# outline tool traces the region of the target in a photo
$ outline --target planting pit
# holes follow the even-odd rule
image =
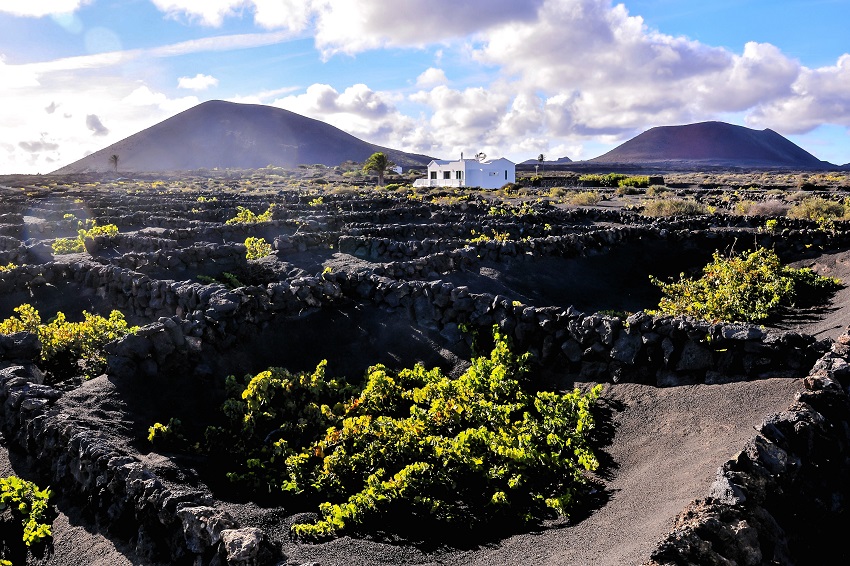
[[[12,191],[1,206],[6,222],[0,244],[0,262],[17,265],[0,274],[0,317],[26,301],[37,307],[45,321],[60,310],[76,321],[83,309],[103,315],[116,308],[142,331],[108,346],[109,372],[39,403],[35,413],[14,404],[20,374],[38,378],[32,354],[3,345],[9,379],[2,379],[8,452],[0,461],[0,469],[52,486],[60,494],[53,555],[25,559],[32,564],[114,563],[241,564],[218,539],[198,533],[198,519],[263,541],[249,559],[270,564],[637,564],[648,562],[681,510],[709,494],[722,501],[713,485],[718,468],[746,446],[767,415],[788,410],[809,375],[842,381],[843,332],[850,320],[848,286],[838,291],[827,305],[789,312],[762,328],[645,315],[661,297],[648,275],[664,278],[698,272],[716,250],[746,250],[757,244],[774,248],[786,260],[850,282],[850,237],[841,222],[829,233],[812,222],[781,219],[780,233],[764,231],[765,219],[718,214],[692,218],[650,219],[609,200],[589,209],[539,201],[532,195],[522,210],[515,195],[477,193],[468,201],[454,202],[444,196],[293,185],[274,175],[260,182],[252,171],[253,189],[231,188],[215,175],[190,179],[193,190],[174,177],[115,182],[104,176],[97,187],[84,188],[68,178],[28,196]],[[179,418],[189,443],[202,442],[206,426],[223,423],[224,377],[259,373],[272,365],[307,372],[327,358],[327,375],[358,381],[377,362],[397,370],[418,363],[458,376],[468,365],[475,342],[480,349],[495,324],[511,337],[517,349],[532,353],[532,383],[542,388],[587,388],[604,382],[595,441],[602,465],[571,518],[486,538],[433,539],[426,533],[349,535],[316,545],[291,538],[289,527],[311,509],[283,507],[275,497],[249,497],[226,480],[218,462],[196,449],[157,448],[145,439],[151,424]],[[52,239],[70,233],[60,213],[64,202],[119,230],[119,236],[92,241],[86,254],[53,257],[48,251]],[[760,551],[787,547],[795,564],[807,564],[806,528],[782,510],[782,499],[770,492],[765,504],[787,534],[784,543],[754,523]],[[273,220],[255,225],[225,224],[241,206],[259,214],[275,203]],[[274,254],[259,260],[246,260],[244,241],[249,236],[266,238]],[[831,401],[829,419],[844,420],[843,401]]]

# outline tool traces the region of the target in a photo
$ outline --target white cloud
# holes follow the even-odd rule
[[[0,53],[0,85],[9,90],[35,87],[39,85],[38,76],[36,71],[30,67],[21,65],[9,65],[4,62],[4,57]]]
[[[758,106],[747,119],[750,125],[760,127],[768,127],[790,134],[808,133],[824,123],[831,123],[850,128],[850,54],[843,54],[835,65],[816,69],[803,69],[798,79],[793,85],[790,93],[786,96]]]
[[[0,171],[20,173],[47,172],[78,159],[199,103],[195,96],[173,98],[127,77],[125,64],[154,58],[171,57],[194,53],[246,48],[279,43],[293,38],[292,32],[279,32],[231,35],[198,39],[149,49],[130,50],[71,57],[35,63],[12,65],[6,63],[0,53],[0,99],[14,101],[0,106],[0,129],[3,133],[3,149],[0,153]]]
[[[222,26],[226,17],[242,17],[246,11],[254,13],[254,23],[265,28],[284,28],[296,31],[300,31],[306,28],[313,12],[311,0],[152,0],[153,4],[170,17],[177,18],[184,16],[203,25],[217,27]]]
[[[9,13],[16,16],[33,17],[41,17],[49,15],[55,15],[71,13],[77,10],[82,6],[90,3],[93,0],[38,0],[34,1],[12,0],[4,0],[0,5],[0,12]]]
[[[198,73],[195,77],[180,77],[178,80],[178,88],[200,91],[201,90],[205,90],[211,87],[217,86],[219,83],[218,79],[212,76]]]
[[[413,126],[413,120],[401,114],[392,103],[389,95],[374,91],[363,84],[355,84],[340,93],[328,84],[312,84],[303,94],[284,97],[273,101],[272,105],[329,123],[351,134],[371,142],[383,144],[390,140],[396,140],[403,131]]]
[[[7,173],[47,173],[148,127],[198,103],[196,96],[173,99],[138,83],[128,83],[126,77],[92,70],[50,73],[42,76],[40,85],[12,90],[0,81],[0,98],[13,97],[15,104],[0,105],[0,127],[3,131],[4,151],[0,151],[0,171]]]
[[[442,69],[431,67],[419,75],[416,80],[416,86],[420,88],[424,88],[447,83],[448,81],[444,71]]]
[[[155,92],[145,85],[138,87],[121,99],[122,103],[132,107],[153,107],[164,112],[175,113],[191,108],[199,103],[199,99],[194,96],[190,96],[174,99],[168,97],[164,94],[160,92]]]
[[[221,25],[227,17],[253,17],[255,24],[267,28],[285,28],[289,34],[309,29],[323,57],[390,47],[419,47],[440,44],[435,65],[415,78],[417,89],[428,89],[448,83],[440,64],[445,50],[456,49],[501,75],[498,112],[509,112],[502,119],[466,103],[476,95],[471,91],[434,90],[424,96],[414,95],[414,100],[428,107],[428,128],[407,137],[433,144],[429,131],[453,124],[465,135],[499,135],[503,132],[520,132],[534,141],[550,137],[571,140],[601,136],[621,140],[653,125],[687,123],[732,114],[745,115],[751,124],[773,124],[787,132],[807,131],[823,122],[847,124],[846,62],[842,60],[834,67],[810,70],[768,43],[746,43],[741,53],[654,31],[623,5],[607,0],[473,0],[459,3],[453,0],[397,0],[389,10],[384,0],[152,0],[157,7],[173,16],[187,16],[207,25]],[[315,115],[328,115],[329,110],[320,106],[329,96],[341,104],[345,93],[318,91],[314,84],[312,93],[302,95],[297,104]],[[443,104],[442,96],[462,102],[454,112]],[[524,93],[527,85],[533,85],[535,95]]]
[[[463,2],[452,0],[396,0],[390,8],[384,0],[313,0],[314,9],[317,13],[315,38],[317,46],[326,57],[339,52],[351,54],[381,47],[418,47],[451,39],[467,37],[492,26],[533,20],[544,0],[467,0]]]
[[[402,47],[419,46],[455,38],[463,38],[498,24],[532,20],[545,0],[469,0],[462,2],[451,0],[396,0],[390,8],[384,0],[151,0],[157,8],[174,18],[185,17],[207,26],[221,26],[227,17],[244,17],[245,13],[253,14],[255,24],[265,28],[282,28],[294,31],[302,31],[313,25],[316,46],[327,56],[337,53],[352,54],[385,46]]]
[[[308,25],[312,14],[311,3],[307,0],[251,0],[256,9],[254,20],[257,25],[267,28],[285,28],[297,31],[304,30]]]
[[[105,127],[98,116],[94,114],[90,114],[86,116],[86,127],[91,131],[93,136],[105,136],[109,134],[109,129]]]
[[[271,100],[282,95],[291,93],[302,89],[301,87],[295,86],[289,86],[276,89],[268,90],[246,95],[238,95],[225,99],[225,101],[246,104],[265,104]]]
[[[160,10],[172,17],[177,18],[182,14],[207,26],[221,26],[225,17],[237,14],[245,3],[241,0],[152,0],[153,4]]]

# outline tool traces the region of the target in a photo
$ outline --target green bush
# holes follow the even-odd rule
[[[24,331],[36,334],[42,344],[41,361],[45,364],[44,368],[55,373],[58,378],[74,376],[80,373],[86,377],[101,374],[106,368],[106,357],[103,349],[106,344],[125,335],[136,331],[138,327],[128,327],[123,314],[114,309],[107,318],[83,311],[84,320],[80,322],[69,322],[61,311],[47,324],[42,323],[39,312],[29,304],[24,304],[14,309],[17,315],[0,322],[0,334],[10,334]]]
[[[650,178],[647,176],[632,176],[624,179],[620,179],[617,184],[618,187],[645,188],[649,187],[650,182]]]
[[[707,214],[709,211],[707,207],[692,199],[663,198],[646,201],[644,205],[643,215],[651,217],[688,216]]]
[[[75,253],[81,253],[85,252],[85,248],[84,241],[79,238],[57,238],[52,244],[53,253],[57,255],[65,255]]]
[[[628,175],[616,173],[610,173],[605,175],[595,174],[584,174],[579,177],[580,182],[593,186],[609,187],[613,188],[618,186],[619,182],[629,178]]]
[[[591,408],[601,389],[599,385],[584,395],[578,390],[564,394],[535,390],[524,373],[528,355],[512,355],[505,338],[494,331],[495,345],[490,355],[474,359],[466,373],[456,378],[420,366],[395,372],[380,364],[369,369],[364,386],[356,388],[325,376],[326,361],[321,362],[313,373],[293,374],[277,367],[247,379],[245,388],[236,387],[223,409],[232,422],[228,429],[208,429],[209,446],[227,446],[227,454],[236,456],[237,468],[228,477],[263,494],[282,494],[290,505],[318,505],[320,517],[316,524],[294,524],[292,534],[308,538],[322,538],[352,531],[396,530],[413,524],[459,530],[486,528],[494,524],[532,523],[550,515],[566,515],[586,480],[584,473],[599,466],[587,440],[594,423]]]
[[[789,209],[787,215],[791,218],[812,220],[816,221],[841,219],[845,217],[846,211],[844,204],[819,197],[811,197],[803,200]]]
[[[580,206],[591,206],[596,204],[602,200],[602,195],[596,191],[578,191],[580,192],[575,192],[569,195],[565,198],[564,202],[571,205]]]
[[[244,244],[246,248],[246,258],[249,260],[254,260],[266,257],[272,254],[273,250],[272,245],[267,242],[264,238],[249,237],[245,240]]]
[[[170,418],[167,424],[157,422],[148,429],[148,433],[147,440],[156,446],[166,449],[178,447],[185,444],[185,438],[182,433],[182,422],[178,419],[174,418]]]
[[[661,185],[650,185],[646,191],[646,195],[650,197],[654,197],[662,195],[666,193],[670,192],[670,189]]]
[[[22,538],[27,547],[47,540],[52,536],[51,525],[45,522],[49,511],[49,500],[52,494],[49,489],[40,489],[35,483],[27,481],[15,476],[0,478],[0,511],[4,511],[8,508],[14,517],[20,520],[23,527]],[[12,564],[6,560],[6,564]]]
[[[712,262],[705,266],[701,278],[693,279],[680,275],[679,281],[664,282],[650,275],[651,282],[660,288],[664,295],[659,304],[659,313],[677,316],[687,315],[710,321],[727,321],[756,322],[767,318],[783,307],[793,307],[795,300],[816,301],[840,287],[841,283],[837,279],[819,276],[808,268],[796,269],[782,265],[775,252],[763,247],[752,252],[724,257],[718,252],[714,253]]]
[[[622,196],[625,195],[634,195],[641,194],[641,190],[635,187],[626,185],[621,185],[616,189],[615,193]]]
[[[79,227],[77,238],[58,238],[52,243],[53,254],[60,255],[75,253],[81,253],[86,251],[85,244],[86,239],[93,239],[98,236],[116,236],[119,230],[116,225],[110,224],[99,226],[96,221],[87,220],[85,224],[78,222]],[[84,225],[89,225],[91,228],[85,229]]]
[[[237,206],[237,212],[236,216],[226,221],[226,224],[250,224],[271,221],[275,207],[273,202],[264,213],[258,214],[253,213],[250,209],[242,206]]]

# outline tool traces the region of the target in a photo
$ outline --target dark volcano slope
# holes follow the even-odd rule
[[[777,167],[799,169],[818,169],[835,168],[831,164],[822,161],[774,131],[767,129],[761,131],[721,122],[704,122],[690,125],[655,127],[641,134],[599,157],[589,160],[590,163],[646,163],[681,162],[708,165],[719,165],[755,167]]]
[[[348,160],[362,162],[374,152],[384,151],[394,163],[401,165],[425,165],[432,159],[427,156],[407,153],[371,144],[325,123],[285,110],[268,106],[231,103],[222,101],[207,101],[66,166],[54,172],[60,174],[111,170],[110,156],[119,155],[118,170],[123,172],[174,171],[221,168],[255,169],[270,165],[290,167],[300,164],[321,164],[333,166]]]

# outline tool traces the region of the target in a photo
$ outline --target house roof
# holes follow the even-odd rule
[[[431,161],[428,165],[434,164],[441,165],[458,164],[462,162],[464,163],[471,162],[473,163],[490,164],[501,161],[504,161],[512,164],[514,163],[510,161],[505,158],[499,158],[482,161],[472,158],[464,158],[466,159],[448,160],[440,160],[436,159]]]

